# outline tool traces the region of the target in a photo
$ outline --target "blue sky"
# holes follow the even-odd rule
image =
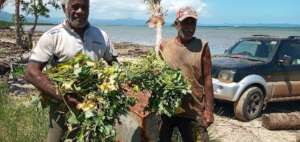
[[[203,24],[300,24],[300,0],[162,0],[162,4],[167,11],[167,21],[172,21],[175,16],[175,11],[178,7],[188,5],[192,5],[198,12],[200,17],[199,22]],[[90,18],[95,19],[124,19],[128,18],[146,20],[149,15],[146,7],[142,0],[118,0],[114,1],[110,0],[91,0],[91,5]],[[61,10],[58,11],[52,10],[51,15],[53,17],[64,17]],[[13,9],[13,3],[10,3],[2,10],[12,13]]]
[[[283,23],[296,24],[300,24],[300,0],[208,0],[205,1],[207,5],[207,9],[208,13],[204,19],[213,23],[233,23],[240,24],[247,23],[245,24],[260,23]]]

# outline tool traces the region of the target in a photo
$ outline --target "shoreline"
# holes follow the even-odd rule
[[[117,50],[119,57],[122,60],[132,60],[137,57],[143,55],[144,55],[152,48],[154,48],[154,46],[145,45],[131,42],[113,42],[113,45],[116,50]],[[21,49],[16,48],[14,30],[12,29],[0,29],[0,47],[10,51],[5,52],[6,55],[5,55],[0,51],[0,61],[3,60],[7,61],[8,59],[4,59],[5,56],[12,56],[12,58],[17,57],[26,52],[30,52],[30,50],[28,51]],[[44,33],[42,32],[35,32],[34,37],[33,35],[34,45],[38,41],[39,37]],[[7,54],[7,53],[11,53],[12,54]],[[8,60],[12,60],[13,59],[11,59]]]

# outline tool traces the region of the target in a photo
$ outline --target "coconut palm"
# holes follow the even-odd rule
[[[144,0],[144,1],[147,5],[151,15],[150,19],[147,22],[150,28],[156,28],[156,42],[155,49],[156,53],[158,53],[159,47],[162,37],[162,27],[164,24],[164,14],[162,6],[160,5],[161,1],[162,0]]]

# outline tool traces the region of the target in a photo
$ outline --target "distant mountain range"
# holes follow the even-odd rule
[[[12,14],[6,12],[0,11],[0,19],[6,21],[11,21],[12,18]]]
[[[121,19],[111,20],[95,19],[91,18],[93,19],[90,19],[90,22],[95,25],[115,25],[134,26],[145,26],[146,24],[146,20],[130,19]],[[220,27],[224,27],[222,26],[229,27],[300,27],[300,25],[294,24],[284,24],[286,23],[278,24],[228,24],[224,23],[226,24],[202,24],[199,26]],[[49,17],[51,18],[40,17],[39,19],[39,23],[57,24],[62,22],[63,21],[63,17]],[[12,14],[8,13],[9,12],[0,11],[0,20],[7,21],[11,21],[12,17]],[[27,22],[29,23],[33,21],[33,17],[28,17],[30,16],[26,17]],[[169,26],[171,25],[171,22],[167,22],[166,25]]]
[[[146,25],[146,21],[142,20],[130,19],[124,19],[110,20],[94,19],[90,19],[91,23],[97,25],[119,25],[136,26],[141,26]],[[46,23],[53,24],[57,24],[62,22],[64,18],[62,17],[49,17],[51,18],[40,17],[39,19],[39,23]],[[2,12],[1,10],[0,15],[0,20],[7,21],[11,21],[13,16],[12,14],[6,12]],[[27,16],[26,19],[28,23],[33,22],[33,17]]]

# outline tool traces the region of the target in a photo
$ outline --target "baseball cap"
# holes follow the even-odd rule
[[[181,21],[182,21],[187,18],[191,17],[195,19],[198,19],[198,17],[197,13],[192,7],[188,6],[180,8],[176,11],[176,20]]]

